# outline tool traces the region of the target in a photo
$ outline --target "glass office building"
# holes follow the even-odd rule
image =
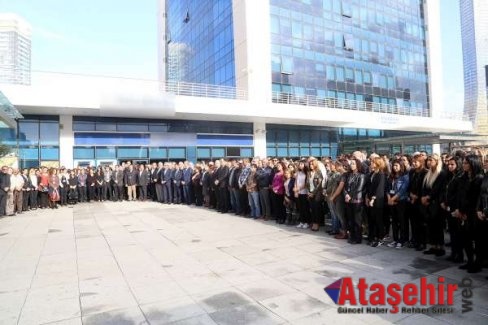
[[[488,33],[488,3],[483,0],[460,0],[462,42],[464,71],[464,112],[469,116],[475,127],[475,131],[481,134],[488,135],[488,74],[488,44],[485,37]]]
[[[165,88],[159,83],[143,83],[99,78],[87,79],[82,96],[66,85],[67,96],[59,96],[58,90],[48,94],[44,91],[36,100],[23,101],[30,96],[20,96],[15,99],[26,105],[25,119],[20,121],[16,132],[5,130],[2,139],[17,147],[21,167],[58,164],[67,166],[113,164],[129,160],[148,163],[157,161],[206,160],[225,157],[238,158],[266,155],[276,157],[335,156],[358,149],[383,153],[405,151],[432,150],[431,146],[397,145],[383,140],[431,131],[433,127],[439,129],[458,130],[458,121],[441,127],[435,123],[432,105],[438,97],[432,91],[434,71],[428,59],[432,53],[428,49],[435,24],[430,13],[437,13],[435,0],[265,0],[261,1],[227,0],[160,0],[160,81],[167,83]],[[318,106],[307,102],[275,101],[275,94],[288,98],[314,98]],[[328,105],[348,100],[361,105]],[[77,90],[78,80],[72,81],[67,79]],[[231,96],[242,90],[245,96]],[[427,16],[431,27],[426,32]],[[176,83],[178,92],[171,91]],[[378,107],[386,110],[371,110]]]
[[[166,42],[166,80],[170,82],[174,81],[231,86],[235,86],[234,49],[233,34],[232,0],[202,1],[166,1],[166,34],[164,38]]]
[[[271,0],[271,10],[272,88],[274,92],[290,93],[297,96],[306,95],[353,100],[394,105],[428,111],[429,106],[425,26],[422,0],[404,0],[400,1],[382,0],[375,1],[353,0],[305,0],[301,1],[285,0]]]

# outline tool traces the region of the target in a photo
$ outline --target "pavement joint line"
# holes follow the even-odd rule
[[[79,293],[78,297],[80,313],[80,318],[82,325],[83,325],[83,312],[81,298],[80,275],[79,277],[79,267],[78,258],[79,260],[78,251],[78,245],[76,233],[75,221],[75,217],[74,210],[72,210],[72,216],[73,234],[73,238],[75,246],[76,262],[77,273],[78,293]]]
[[[135,295],[127,280],[127,279],[115,255],[113,250],[106,237],[106,236],[101,228],[99,223],[97,219],[98,219],[98,217],[94,215],[93,218],[97,227],[98,228],[106,243],[112,255],[113,259],[114,259],[127,287],[131,294],[145,320],[149,325],[150,323],[139,304]],[[115,218],[120,225],[120,223],[118,217],[115,217]],[[83,320],[83,313],[81,319]],[[81,291],[80,293],[80,298],[81,296]],[[83,312],[82,309],[81,312]]]
[[[31,291],[34,280],[37,273],[37,270],[39,265],[43,250],[44,250],[48,237],[48,232],[46,232],[44,240],[44,242],[40,251],[39,252],[39,257],[38,257],[34,273],[31,280],[27,293],[21,308],[17,319],[17,325],[19,324],[27,299]],[[48,217],[50,218],[47,230],[50,229],[51,225],[53,222],[54,217],[52,215]],[[29,226],[32,224],[35,219],[33,218],[31,222],[30,221]],[[23,236],[19,237],[20,238]]]

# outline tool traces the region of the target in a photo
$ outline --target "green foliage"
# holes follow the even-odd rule
[[[6,146],[8,145],[2,144],[0,142],[0,158],[5,156],[11,152],[11,151],[10,147]]]

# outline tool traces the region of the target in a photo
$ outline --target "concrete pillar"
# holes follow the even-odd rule
[[[433,144],[432,147],[432,151],[435,155],[436,154],[440,155],[441,153],[441,151],[440,144]]]
[[[429,86],[430,108],[430,117],[439,118],[444,110],[443,98],[443,74],[442,57],[441,34],[440,11],[440,1],[434,0],[428,0],[424,2],[424,7],[426,18],[427,27],[426,30],[427,54],[428,70]]]
[[[262,158],[267,156],[266,139],[266,123],[262,122],[254,122],[253,126],[254,142],[254,156]]]
[[[236,88],[241,89],[248,90],[248,97],[249,101],[264,103],[271,103],[271,97],[272,84],[271,75],[271,61],[270,2],[259,0],[232,0],[233,16]]]
[[[71,115],[60,115],[59,121],[60,125],[60,166],[63,166],[67,168],[74,168],[73,163],[73,150],[74,142],[73,123],[73,119]]]

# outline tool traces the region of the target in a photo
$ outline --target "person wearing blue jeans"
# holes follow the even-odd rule
[[[259,195],[256,176],[257,165],[252,163],[250,173],[246,181],[246,188],[248,193],[248,197],[249,203],[251,210],[251,217],[255,219],[260,218],[261,214]]]

